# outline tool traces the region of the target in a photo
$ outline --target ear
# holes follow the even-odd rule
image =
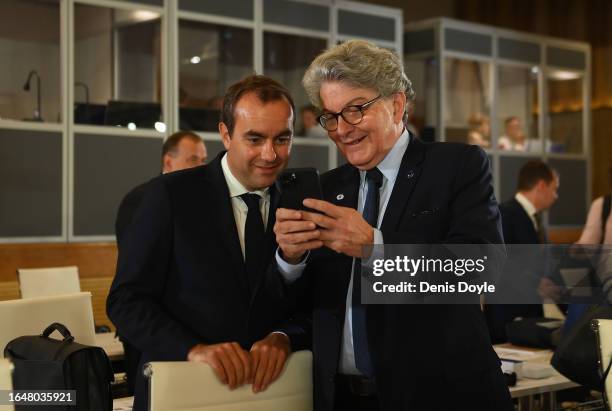
[[[169,172],[173,171],[172,163],[172,159],[170,155],[169,154],[165,154],[163,160],[163,172]]]
[[[406,108],[407,100],[405,93],[399,92],[394,94],[393,101],[393,108],[394,110],[393,115],[394,123],[398,124],[398,123],[402,122],[403,116]]]
[[[225,149],[229,151],[231,144],[231,137],[229,133],[229,131],[225,123],[221,122],[219,124],[219,132],[221,136]]]
[[[538,191],[544,190],[547,186],[548,185],[545,180],[541,179],[540,181],[539,179],[536,185]]]

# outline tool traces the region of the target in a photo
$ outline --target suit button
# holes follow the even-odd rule
[[[335,375],[333,374],[331,374],[329,378],[329,382],[332,383],[334,383],[335,379]]]

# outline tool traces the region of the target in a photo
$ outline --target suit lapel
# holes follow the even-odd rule
[[[335,205],[345,207],[356,209],[358,208],[358,200],[360,177],[359,172],[355,167],[347,165],[346,168],[335,182],[333,187],[329,187],[324,194],[325,200]]]
[[[422,164],[425,154],[425,144],[411,135],[409,144],[403,157],[393,190],[386,209],[381,226],[381,231],[391,231],[395,230],[406,207],[422,171]]]
[[[228,267],[228,271],[236,275],[235,284],[248,294],[248,280],[245,273],[244,260],[238,236],[236,223],[228,187],[221,166],[221,162],[224,152],[221,152],[210,165],[210,173],[211,179],[216,190],[215,196],[211,200],[213,213],[212,213],[214,224],[218,225],[214,232],[219,238],[228,254],[225,260]]]

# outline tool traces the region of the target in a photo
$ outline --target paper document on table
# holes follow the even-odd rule
[[[562,327],[564,323],[564,320],[557,320],[553,321],[548,321],[540,322],[536,323],[536,325],[542,327],[553,330]]]
[[[510,359],[518,361],[526,361],[534,358],[541,354],[541,352],[521,349],[517,348],[498,347],[494,347],[498,357]]]

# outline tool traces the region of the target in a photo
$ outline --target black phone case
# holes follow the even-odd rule
[[[310,211],[314,211],[304,206],[302,202],[305,198],[309,198],[322,199],[322,192],[320,183],[318,170],[315,168],[292,168],[284,171],[278,179],[280,186],[281,195],[280,200],[280,207],[298,210]]]

